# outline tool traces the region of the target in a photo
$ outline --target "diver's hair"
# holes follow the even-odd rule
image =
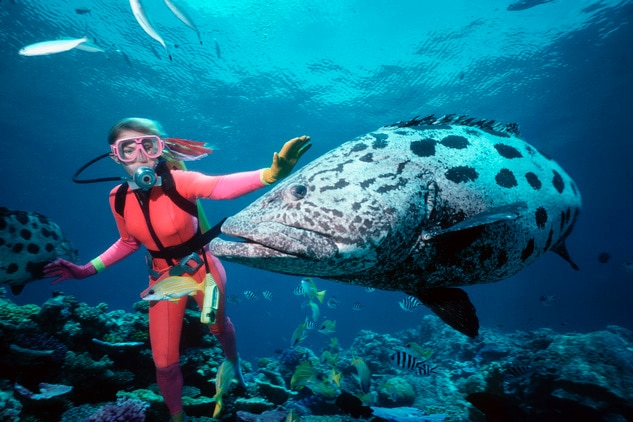
[[[125,118],[116,123],[110,130],[108,136],[108,142],[110,145],[114,144],[120,133],[124,130],[131,130],[150,135],[155,135],[162,138],[166,136],[162,127],[158,122],[153,120],[144,118],[131,117],[129,118]]]

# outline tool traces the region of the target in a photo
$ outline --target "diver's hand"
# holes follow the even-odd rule
[[[289,175],[299,159],[312,145],[309,136],[300,136],[292,139],[286,142],[279,153],[275,152],[273,157],[273,161],[271,167],[264,170],[262,174],[262,179],[266,184],[271,184]]]
[[[44,277],[59,277],[51,283],[56,284],[68,279],[82,279],[93,275],[97,273],[96,269],[92,263],[88,263],[84,265],[77,265],[69,261],[60,258],[44,266]]]

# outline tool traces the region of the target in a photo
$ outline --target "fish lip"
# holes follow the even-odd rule
[[[215,238],[211,244],[213,254],[218,256],[265,257],[301,258],[315,260],[323,260],[331,258],[338,253],[338,248],[334,241],[328,236],[320,233],[302,228],[292,227],[277,222],[267,221],[256,223],[242,223],[231,217],[226,220],[221,229],[223,234],[240,239],[242,241],[234,241]]]

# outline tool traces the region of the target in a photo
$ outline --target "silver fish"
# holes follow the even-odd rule
[[[78,47],[83,43],[88,42],[88,38],[84,36],[83,38],[64,39],[45,41],[27,45],[19,50],[19,54],[23,56],[35,56],[55,54],[71,50]]]
[[[438,118],[430,116],[384,127],[345,143],[304,166],[223,224],[222,233],[247,240],[239,242],[216,238],[211,243],[211,252],[219,258],[271,271],[307,277],[317,277],[382,289],[400,291],[416,297],[456,330],[473,337],[478,334],[479,324],[474,307],[465,292],[457,287],[498,281],[514,275],[549,250],[558,253],[577,269],[569,257],[564,242],[572,230],[581,206],[581,195],[574,181],[556,162],[542,155],[532,146],[518,138],[518,127],[462,116],[450,115]]]
[[[188,14],[185,9],[176,5],[173,0],[164,0],[164,2],[177,18],[190,28],[195,31],[199,40],[200,44],[203,44],[201,37],[200,32],[196,25]]]
[[[134,16],[141,27],[148,35],[160,43],[165,49],[169,57],[170,61],[173,60],[171,54],[165,42],[155,29],[146,13],[144,8],[140,0],[130,0],[130,5],[133,12]]]
[[[12,210],[5,207],[0,207],[0,285],[9,285],[14,295],[20,294],[27,283],[44,278],[43,270],[44,266],[58,258],[62,258],[71,261],[77,261],[77,251],[66,238],[57,224],[41,214],[26,211]]]

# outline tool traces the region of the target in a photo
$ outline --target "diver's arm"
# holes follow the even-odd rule
[[[95,267],[95,272],[101,272],[106,268],[120,261],[135,252],[140,248],[140,242],[139,242],[132,238],[127,240],[120,238],[104,252],[89,262]]]
[[[89,262],[83,265],[78,265],[66,260],[60,258],[48,264],[44,268],[44,277],[57,277],[51,284],[56,284],[68,279],[83,279],[96,274],[133,253],[140,247],[140,243],[132,241],[127,241],[120,238],[103,253]]]
[[[241,196],[273,183],[287,176],[292,170],[301,156],[311,147],[309,136],[302,136],[290,140],[286,142],[279,153],[274,153],[271,167],[253,171],[236,173],[220,176],[208,176],[194,172],[182,172],[175,177],[185,179],[183,183],[175,182],[182,195],[191,199],[203,198],[208,199],[233,199]]]

